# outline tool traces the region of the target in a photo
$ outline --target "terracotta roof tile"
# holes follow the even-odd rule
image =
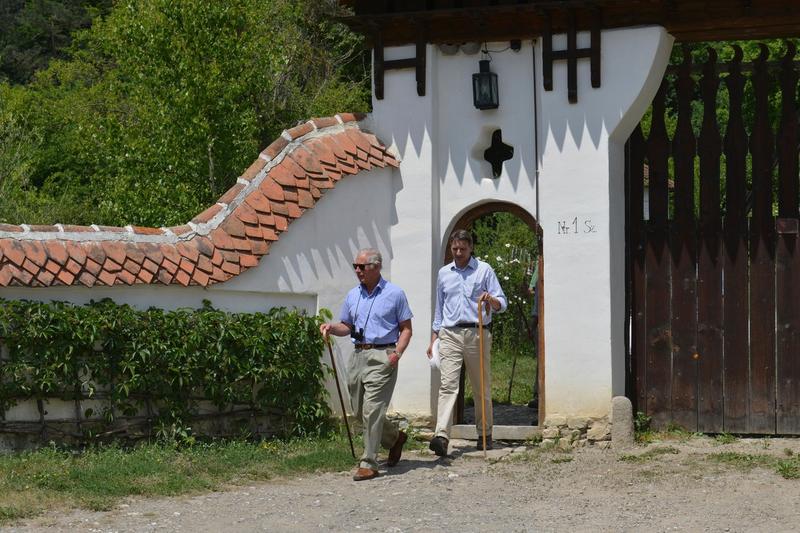
[[[240,255],[240,266],[244,268],[248,268],[255,267],[258,263],[258,258],[253,255]]]
[[[89,226],[85,226],[69,225],[66,224],[61,226],[65,232],[73,233],[75,232],[80,233],[84,233],[95,232],[95,229]]]
[[[71,285],[75,279],[75,275],[67,270],[61,270],[57,275],[58,281],[65,285]],[[0,271],[0,277],[2,274]]]
[[[102,268],[101,264],[88,257],[87,258],[84,264],[84,269],[96,277],[100,272]]]
[[[269,199],[265,196],[258,190],[257,190],[250,193],[246,199],[245,202],[255,210],[262,213],[269,213],[271,212]]]
[[[142,264],[142,270],[146,271],[152,274],[154,274],[158,271],[160,263],[155,262],[148,257],[144,261]],[[142,276],[141,270],[139,275]]]
[[[286,133],[294,140],[299,138],[309,133],[314,130],[313,123],[307,122],[289,129]]]
[[[268,177],[268,178],[263,181],[260,186],[261,192],[270,200],[283,201],[284,199],[283,189],[281,187],[278,183]]]
[[[203,286],[207,286],[210,280],[210,276],[206,273],[198,269],[193,273],[192,280],[197,284]]]
[[[273,142],[261,153],[271,160],[278,156],[288,145],[289,141],[282,137],[280,137]]]
[[[94,286],[98,278],[94,275],[87,271],[84,271],[78,278],[81,284],[86,285],[84,286],[90,287]]]
[[[140,235],[163,235],[164,233],[161,228],[153,228],[137,226],[131,226],[131,228],[135,234]]]
[[[59,231],[57,227],[53,225],[30,225],[29,227],[30,231],[39,232],[55,232]]]
[[[336,125],[339,124],[335,117],[326,117],[322,118],[315,118],[311,120],[317,128],[320,129]]]
[[[61,270],[61,266],[57,263],[49,259],[45,265],[45,270],[51,273],[52,274],[56,274]]]
[[[237,183],[228,190],[218,201],[220,203],[229,204],[233,202],[238,194],[245,188],[245,185],[241,183]]]
[[[131,285],[135,283],[136,279],[135,275],[134,275],[129,272],[125,270],[121,270],[117,275],[117,283],[121,282],[126,284]]]
[[[108,271],[106,270],[102,270],[97,277],[98,281],[108,286],[113,286],[116,281],[116,276]]]
[[[335,117],[318,118],[292,128],[265,149],[243,174],[241,179],[213,205],[192,219],[191,223],[167,228],[88,226],[21,226],[0,224],[0,229],[6,236],[0,238],[0,286],[105,285],[109,286],[159,283],[203,286],[223,282],[256,265],[291,222],[313,207],[327,189],[344,176],[374,167],[397,166],[397,161],[373,134],[361,130],[355,122],[362,119],[362,115],[342,114]],[[317,129],[313,136],[303,137]]]
[[[179,226],[175,226],[167,228],[171,231],[171,232],[177,236],[179,236],[192,232],[192,230],[191,226],[187,225],[181,225]]]
[[[267,241],[277,240],[277,236],[273,239],[268,239],[267,235],[265,232],[269,231],[275,234],[271,230],[264,228],[262,231],[263,240],[255,239],[251,240],[252,252],[256,255],[260,257],[264,255],[268,252],[269,247],[269,243]]]
[[[200,223],[206,223],[210,221],[213,217],[223,209],[222,205],[218,204],[213,205],[192,219],[192,222],[199,224]]]
[[[175,276],[175,280],[182,285],[187,286],[190,284],[191,280],[191,276],[182,270],[179,270]]]
[[[47,259],[47,255],[45,249],[44,241],[21,241],[22,248],[27,259],[40,267],[44,266]]]
[[[138,279],[145,284],[149,284],[153,281],[154,276],[152,272],[142,268],[137,275]]]
[[[263,169],[266,164],[266,160],[259,157],[248,167],[242,175],[241,178],[247,181],[252,181]]]
[[[123,263],[123,269],[132,274],[136,276],[142,268],[139,264],[129,259]]]

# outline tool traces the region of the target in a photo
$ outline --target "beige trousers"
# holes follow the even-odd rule
[[[453,419],[453,413],[458,393],[461,369],[464,363],[472,387],[475,405],[476,426],[479,438],[483,435],[480,400],[483,396],[485,410],[487,435],[491,434],[493,422],[491,394],[491,331],[484,329],[483,339],[484,345],[484,359],[483,363],[484,375],[484,391],[482,397],[480,390],[479,332],[477,328],[455,328],[441,328],[439,332],[439,347],[441,379],[439,393],[435,436],[440,436],[448,439]]]
[[[386,412],[397,380],[397,369],[390,366],[388,356],[394,349],[383,349],[355,350],[348,363],[348,386],[352,409],[356,419],[361,421],[363,429],[364,450],[359,467],[378,470],[377,455],[379,444],[387,449],[392,448],[400,434],[397,425],[386,419]]]

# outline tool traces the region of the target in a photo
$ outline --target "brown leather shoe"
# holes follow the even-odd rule
[[[359,467],[353,477],[353,480],[358,481],[373,479],[373,478],[378,477],[379,473],[378,471],[370,468],[363,468]]]
[[[400,459],[402,454],[402,450],[404,445],[407,440],[407,434],[401,430],[395,443],[389,451],[387,462],[387,466],[392,467],[397,465]]]

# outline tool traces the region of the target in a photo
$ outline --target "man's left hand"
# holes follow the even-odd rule
[[[500,309],[500,302],[491,296],[488,292],[484,292],[480,298],[490,306],[492,310],[496,311]]]
[[[388,360],[389,358],[389,363],[391,367],[396,368],[398,365],[400,359],[400,355],[396,352],[392,351],[389,355]]]

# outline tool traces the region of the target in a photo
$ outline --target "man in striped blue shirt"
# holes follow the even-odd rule
[[[441,374],[435,435],[429,446],[439,457],[447,455],[453,412],[458,392],[461,368],[464,363],[473,389],[478,437],[478,447],[483,450],[483,440],[480,399],[484,399],[487,432],[486,447],[491,448],[492,412],[490,358],[491,338],[490,325],[493,312],[503,312],[507,306],[507,301],[496,275],[490,265],[472,256],[473,244],[471,233],[464,230],[455,230],[449,240],[450,248],[454,261],[439,269],[436,290],[436,304],[428,357],[432,357],[433,343],[439,338],[440,369]],[[483,318],[484,330],[483,344],[484,360],[484,389],[482,395],[480,389],[481,378],[479,356],[478,301],[482,298],[489,304],[490,310]]]

